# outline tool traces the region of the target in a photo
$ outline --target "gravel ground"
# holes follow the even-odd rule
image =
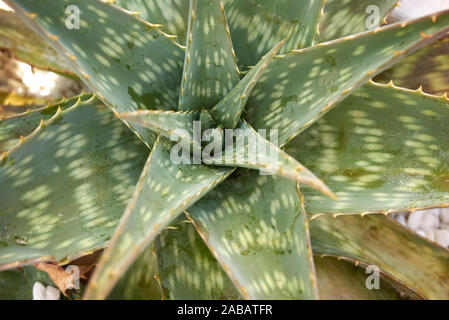
[[[405,213],[396,213],[391,216],[393,218],[407,228],[415,232],[421,236],[433,241],[446,248],[449,248],[449,208],[437,208],[435,209],[431,209]]]

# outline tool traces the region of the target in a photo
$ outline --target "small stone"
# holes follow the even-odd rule
[[[60,298],[60,293],[59,289],[56,288],[51,286],[47,286],[46,291],[46,300],[59,300]]]
[[[442,223],[444,223],[449,224],[449,208],[442,208],[440,211],[440,219]]]
[[[440,229],[435,231],[435,241],[439,244],[444,247],[448,247],[449,245],[449,231],[444,229]]]
[[[433,230],[428,229],[430,230],[425,230],[426,238],[427,238],[432,241],[435,241],[435,231]]]
[[[33,300],[46,300],[46,290],[45,286],[41,283],[39,282],[35,282],[33,286],[32,292],[33,294]]]
[[[420,229],[416,230],[416,233],[421,236],[424,237],[426,237],[426,235],[425,231],[424,231]]]
[[[433,208],[435,209],[429,209],[424,211],[430,213],[431,213],[438,218],[439,218],[440,214],[440,208]]]
[[[427,230],[425,229],[434,229],[438,228],[439,224],[439,219],[431,212],[425,211],[421,219],[421,225],[420,223],[421,229]]]
[[[401,224],[404,226],[407,226],[407,222],[405,218],[405,215],[403,214],[398,214],[395,219]]]
[[[413,230],[416,230],[420,226],[423,213],[422,211],[418,211],[414,212],[411,212],[408,217],[407,223],[409,228]]]

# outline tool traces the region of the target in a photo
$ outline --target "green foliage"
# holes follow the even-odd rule
[[[448,206],[447,115],[448,99],[367,81],[424,45],[423,49],[391,72],[405,84],[421,70],[420,59],[437,47],[425,47],[449,32],[449,12],[366,31],[366,1],[281,0],[277,1],[253,0],[117,0],[118,6],[96,0],[7,0],[16,12],[0,22],[6,31],[19,16],[54,49],[18,29],[27,45],[22,50],[6,32],[0,32],[0,45],[41,66],[75,74],[94,92],[26,112],[9,114],[0,118],[0,221],[0,270],[0,297],[30,298],[19,290],[31,290],[32,277],[17,267],[42,261],[52,261],[62,264],[107,246],[83,293],[85,299],[319,299],[350,299],[447,298],[447,256],[447,251],[416,235],[384,216],[391,212]],[[173,162],[170,156],[175,144],[169,137],[188,138],[184,148],[192,146],[193,121],[202,120],[203,130],[210,129],[221,137],[225,129],[240,129],[279,156],[275,167],[259,153],[254,162],[251,146],[233,143],[233,152],[192,164]],[[381,269],[382,290],[373,292],[366,289],[364,270],[329,258],[313,258],[313,254],[335,256],[364,267],[373,263]],[[64,25],[69,4],[80,8],[80,29],[69,29]],[[278,129],[280,148],[261,136],[259,130]],[[397,2],[378,0],[382,20]],[[437,63],[428,76],[444,69]],[[55,49],[59,55],[53,61],[47,55]],[[18,287],[10,293],[1,290],[14,284]],[[191,152],[204,150],[204,145],[197,145]],[[186,137],[174,130],[185,129]],[[260,175],[268,170],[276,175]]]

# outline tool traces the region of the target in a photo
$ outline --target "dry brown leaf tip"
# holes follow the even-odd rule
[[[39,270],[46,272],[54,283],[65,296],[68,297],[66,293],[67,290],[75,288],[76,274],[56,265],[48,263],[38,263],[35,267]]]

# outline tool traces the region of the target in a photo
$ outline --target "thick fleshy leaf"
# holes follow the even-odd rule
[[[229,178],[188,210],[200,234],[210,249],[241,293],[242,297],[249,299],[312,299],[317,297],[314,280],[313,261],[308,240],[308,229],[294,182],[281,178],[266,176],[260,176],[254,171]]]
[[[157,276],[158,271],[157,260],[154,250],[151,248],[147,248],[143,252],[134,262],[124,275],[120,279],[107,299],[114,300],[159,300],[163,299],[160,285]]]
[[[209,165],[249,168],[280,175],[297,182],[308,185],[335,199],[335,197],[326,185],[311,172],[297,161],[284,152],[266,138],[242,121],[237,130],[231,132],[232,136],[222,130],[215,131],[221,137],[219,142],[211,141],[211,145],[216,144],[221,153],[212,156],[201,150],[201,145],[198,140],[201,140],[201,128],[194,129],[194,121],[198,121],[200,112],[143,111],[133,113],[121,114],[121,118],[148,128],[168,138],[178,138],[182,140],[178,143],[191,155],[203,155],[197,160]],[[222,149],[223,135],[229,143]],[[191,156],[188,161],[193,162]],[[194,135],[199,135],[197,140]]]
[[[449,91],[449,66],[447,62],[449,59],[449,37],[447,37],[431,45],[424,47],[376,77],[375,82],[387,83],[392,80],[396,85],[411,89],[418,89],[421,85],[424,92],[441,95]]]
[[[324,8],[324,15],[319,22],[319,34],[317,42],[324,42],[344,37],[350,35],[366,31],[370,28],[378,26],[383,22],[387,15],[392,9],[396,7],[398,0],[328,0]]]
[[[51,70],[60,73],[67,74],[72,74],[65,60],[49,45],[43,40],[20,19],[17,15],[12,12],[0,10],[0,48],[7,49],[11,51],[16,58],[38,68]]]
[[[272,60],[284,43],[283,41],[278,44],[258,62],[256,66],[250,70],[242,80],[236,85],[232,91],[215,106],[211,110],[210,112],[214,119],[225,128],[235,128],[238,123],[247,101],[256,83],[262,74],[263,71]]]
[[[98,94],[104,102],[118,112],[127,112],[139,109],[170,109],[177,105],[179,86],[181,82],[183,51],[176,42],[156,27],[112,5],[98,1],[70,0],[12,0],[8,2],[22,18],[26,19],[33,29],[47,40],[67,61],[89,88]],[[80,13],[80,22],[79,29],[66,27],[66,23],[71,22],[70,17],[66,12],[67,6],[78,6]],[[155,138],[146,129],[135,128],[148,144],[152,144]]]
[[[314,254],[326,254],[345,257],[363,262],[367,264],[376,266],[393,278],[428,299],[449,299],[449,283],[448,279],[449,267],[448,251],[410,232],[395,221],[380,214],[363,216],[355,215],[340,216],[335,218],[328,216],[321,216],[309,222],[313,249]]]
[[[280,149],[275,144],[277,141],[272,142],[244,122],[242,122],[237,130],[231,133],[235,136],[236,141],[229,146],[225,144],[225,147],[221,154],[208,158],[203,158],[203,162],[210,165],[225,166],[235,166],[259,170],[268,174],[276,174],[297,182],[311,187],[336,200],[335,196],[325,184],[310,171],[296,160]],[[229,136],[226,132],[225,138],[227,141]]]
[[[387,68],[402,56],[444,35],[449,29],[449,10],[430,17],[426,17],[406,23],[392,25],[373,31],[356,35],[302,50],[296,51],[274,60],[268,67],[257,84],[246,106],[246,119],[255,129],[279,129],[279,141],[281,145],[290,138],[300,133],[352,92],[376,74]]]
[[[191,222],[179,219],[174,225],[174,227],[164,231],[157,239],[157,246],[158,262],[160,273],[160,277],[166,299],[181,299],[190,300],[213,299],[239,299],[239,294],[233,284],[197,233]]]
[[[0,300],[33,300],[33,286],[35,282],[39,282],[46,286],[50,285],[55,286],[52,281],[45,272],[37,270],[36,268],[30,266],[19,269],[8,270],[0,272]]]
[[[68,260],[103,246],[110,237],[132,194],[132,189],[148,154],[147,148],[105,107],[93,99],[56,114],[23,140],[21,144],[2,156],[0,167],[0,269],[5,269],[40,260],[48,260],[53,257],[58,261]]]
[[[164,138],[159,138],[155,144],[144,168],[131,200],[116,230],[110,245],[105,251],[85,293],[85,299],[104,299],[120,277],[124,273],[134,260],[157,235],[173,220],[181,213],[229,175],[230,170],[197,165],[179,163],[175,165],[170,156],[172,144]]]
[[[314,261],[317,276],[320,299],[325,300],[396,300],[401,299],[401,293],[392,287],[384,277],[379,278],[379,288],[368,289],[366,285],[368,278],[372,273],[359,266],[355,266],[351,263],[346,261],[340,261],[336,258],[327,256],[323,257],[315,256]]]
[[[149,22],[155,24],[162,24],[161,29],[165,32],[172,35],[176,35],[179,43],[184,44],[187,32],[187,28],[189,11],[189,0],[166,0],[162,1],[158,0],[118,0],[114,3],[119,6],[133,12],[138,12],[140,17]]]
[[[321,177],[338,196],[338,203],[308,190],[306,195],[307,213],[312,214],[362,213],[371,212],[406,211],[410,209],[449,205],[449,156],[446,149],[449,144],[448,124],[449,118],[449,101],[445,99],[384,85],[369,84],[362,87],[314,125],[287,145],[286,151]]]
[[[200,110],[203,108],[208,109],[214,107],[239,81],[239,71],[236,64],[235,56],[224,11],[221,0],[190,0],[190,10],[183,78],[179,106],[180,110]]]
[[[286,52],[291,49],[298,49],[311,46],[317,34],[318,22],[325,0],[278,0],[274,1],[270,0],[224,0],[226,14],[229,22],[233,44],[236,51],[239,65],[245,67],[254,65],[272,48],[282,40],[286,40],[286,45],[282,48],[282,52]]]
[[[121,118],[132,123],[134,123],[147,128],[156,133],[168,138],[172,136],[179,137],[183,137],[187,139],[192,140],[194,136],[194,121],[199,121],[201,112],[197,111],[178,112],[157,110],[139,110],[139,111],[128,113],[122,113],[118,115]],[[185,136],[181,134],[181,130],[186,132]]]
[[[40,122],[51,118],[58,110],[58,109],[65,110],[73,106],[82,101],[86,101],[93,97],[91,94],[85,94],[77,98],[73,98],[68,100],[64,100],[57,104],[51,105],[47,107],[39,108],[29,107],[30,111],[10,117],[2,119],[0,117],[0,152],[5,151],[13,147],[19,143],[21,137],[24,137],[30,134],[39,126]],[[23,111],[26,111],[27,106]]]

